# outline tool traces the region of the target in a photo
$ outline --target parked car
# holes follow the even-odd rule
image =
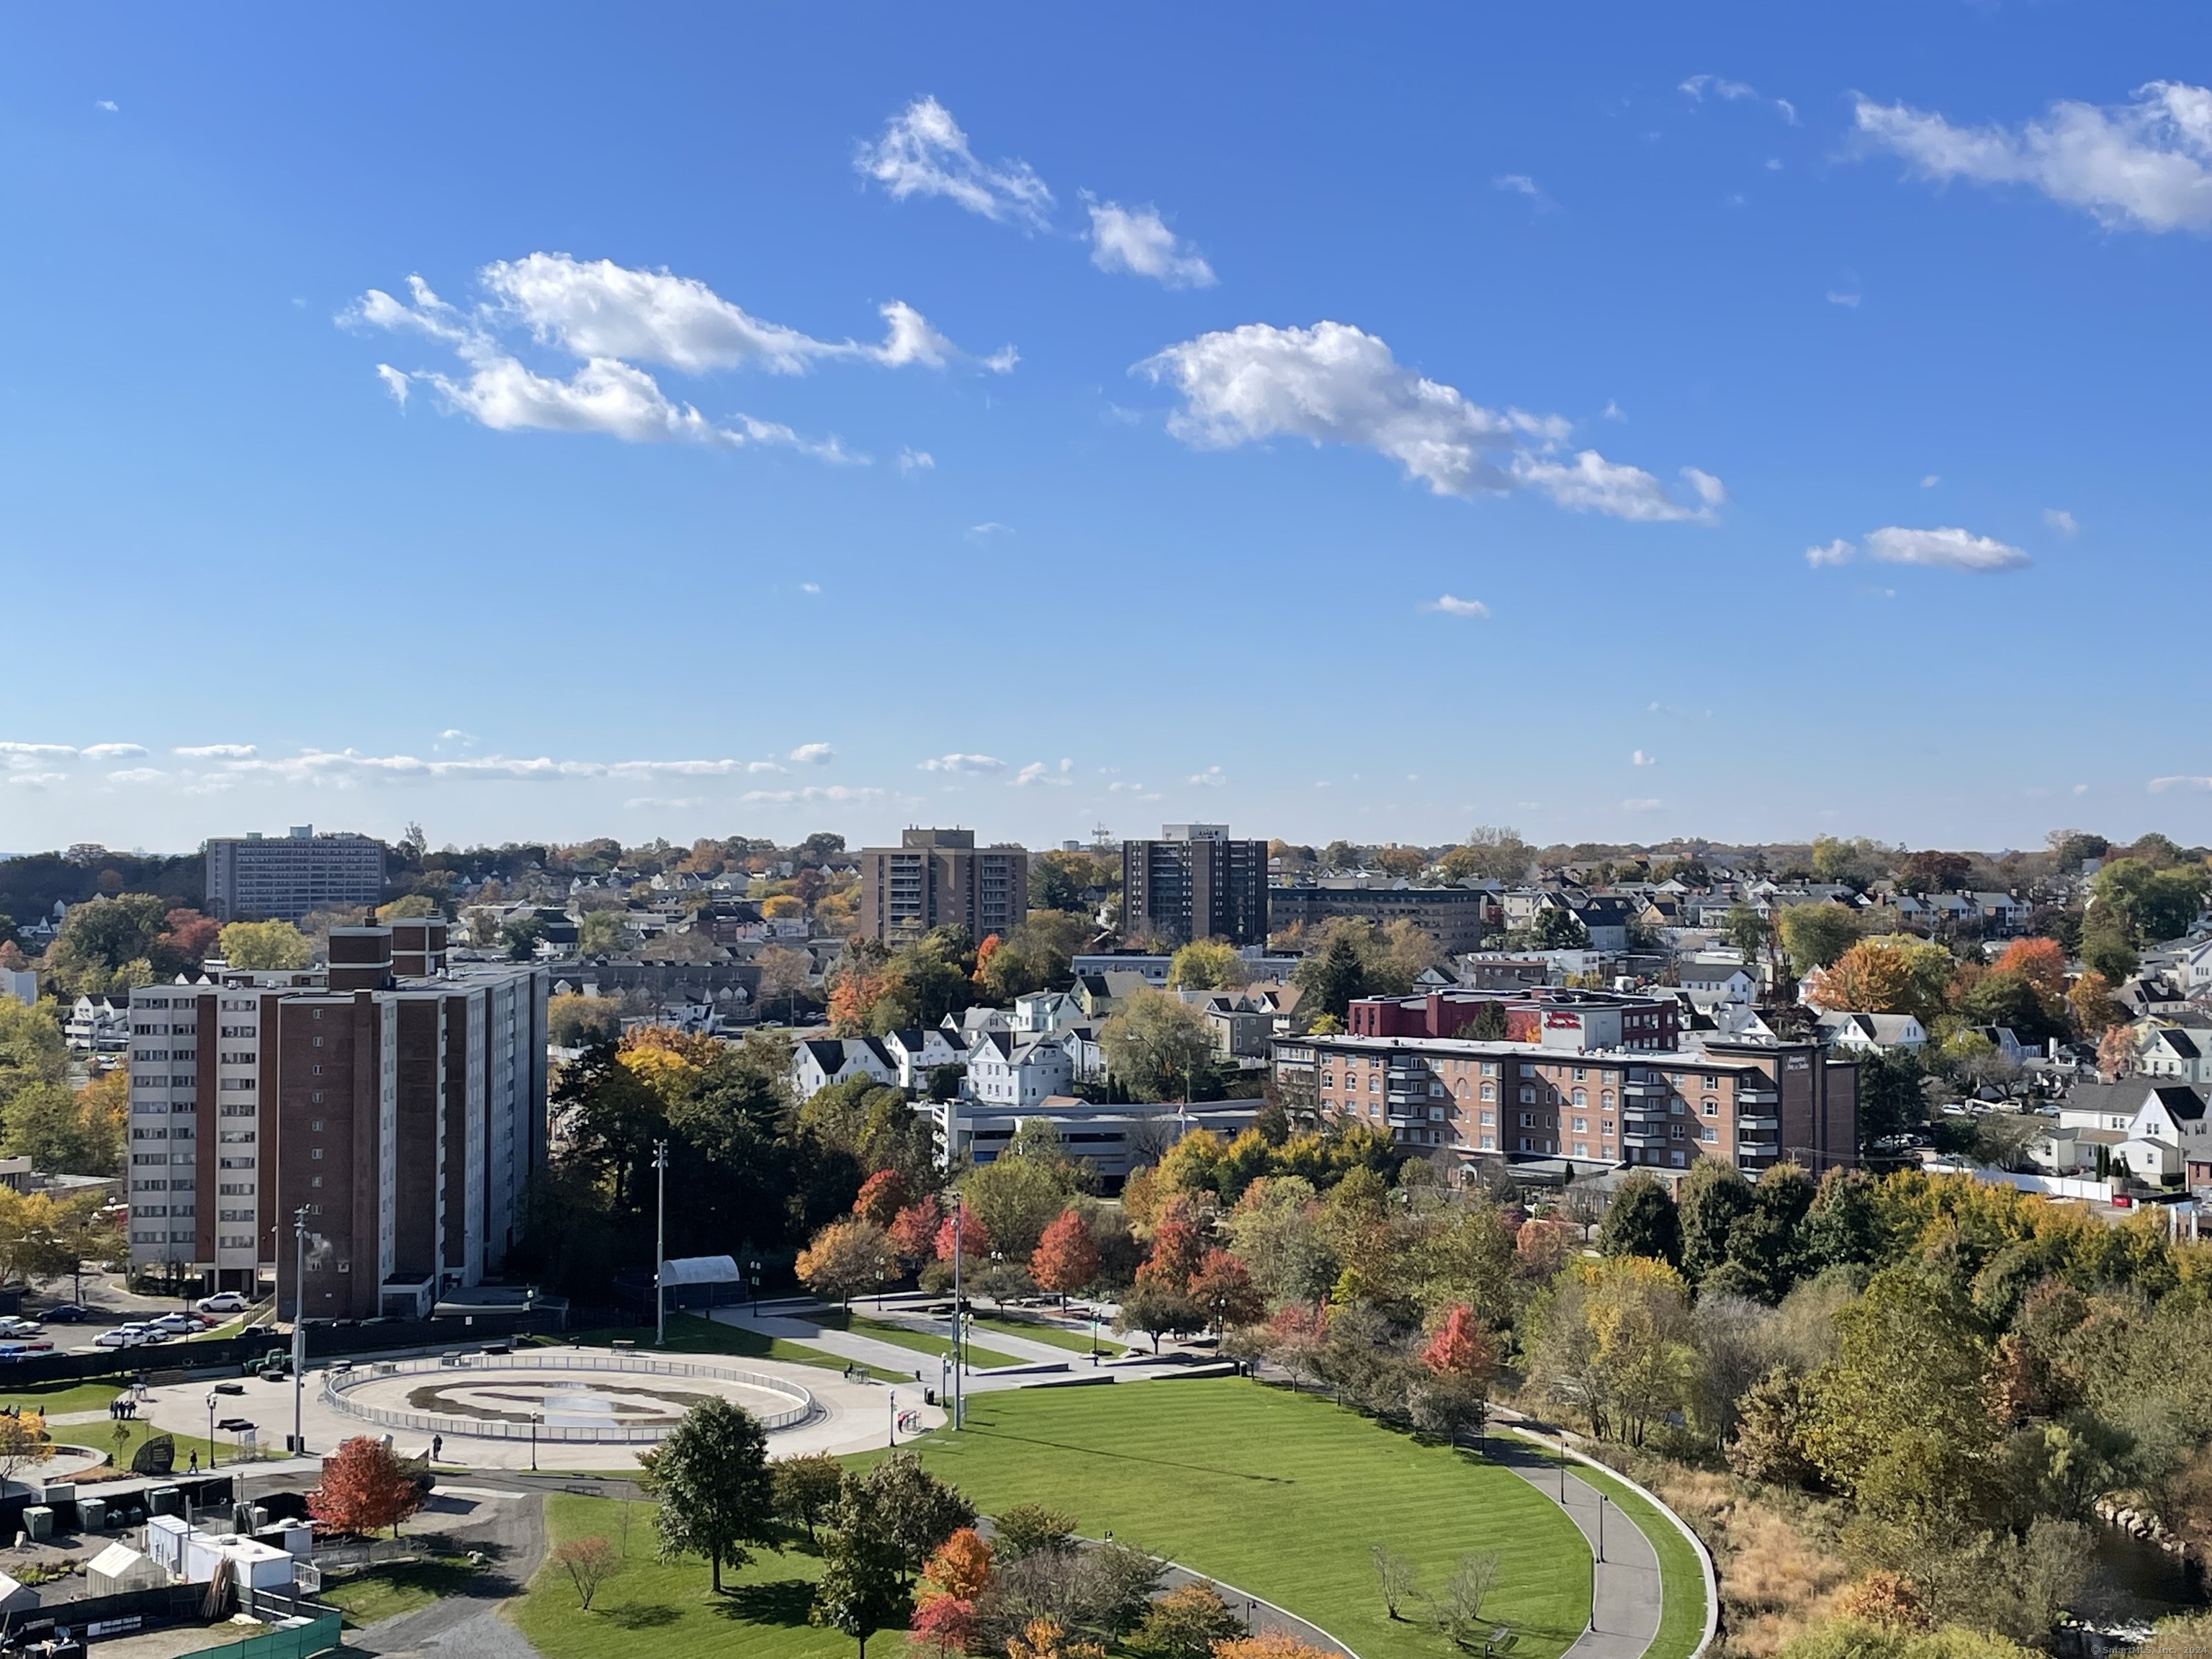
[[[0,1337],[12,1338],[23,1337],[40,1334],[43,1328],[36,1321],[15,1316],[0,1316]]]
[[[58,1305],[47,1310],[45,1316],[46,1322],[62,1323],[81,1323],[86,1322],[90,1311],[80,1304],[68,1303]]]
[[[203,1322],[195,1316],[180,1313],[173,1313],[160,1316],[150,1323],[153,1328],[171,1335],[189,1335],[198,1334],[203,1328]]]
[[[122,1348],[141,1345],[144,1339],[141,1333],[125,1327],[118,1327],[98,1335],[94,1340],[94,1346],[112,1348]]]
[[[199,1299],[194,1305],[200,1311],[210,1313],[236,1313],[244,1311],[249,1305],[247,1299],[240,1293],[234,1291],[221,1291]]]

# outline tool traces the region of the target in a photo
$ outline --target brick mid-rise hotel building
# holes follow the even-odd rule
[[[254,1292],[273,1277],[282,1317],[295,1309],[295,1212],[307,1209],[306,1314],[335,1318],[425,1313],[441,1292],[495,1275],[521,1228],[528,1183],[545,1165],[545,969],[501,964],[447,966],[442,920],[331,930],[329,966],[305,970],[234,970],[212,963],[198,982],[143,987],[132,993],[129,1175],[132,1267],[185,1273],[210,1288]]]
[[[1277,1039],[1272,1053],[1275,1076],[1285,1104],[1328,1118],[1342,1115],[1385,1129],[1396,1139],[1424,1151],[1507,1159],[1563,1158],[1582,1163],[1686,1169],[1698,1158],[1720,1158],[1753,1175],[1784,1158],[1816,1170],[1856,1159],[1856,1064],[1830,1060],[1819,1044],[1708,1041],[1698,1050],[1587,1046],[1588,1028],[1547,1024],[1539,1042],[1344,1036]]]

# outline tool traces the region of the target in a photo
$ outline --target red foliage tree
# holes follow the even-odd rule
[[[912,1265],[932,1260],[936,1252],[935,1239],[944,1216],[934,1200],[924,1200],[901,1209],[886,1231],[901,1259]]]
[[[1072,1208],[1065,1210],[1045,1228],[1030,1263],[1031,1276],[1041,1288],[1059,1293],[1064,1301],[1067,1294],[1085,1289],[1097,1280],[1101,1266],[1099,1247],[1080,1214]]]
[[[1422,1363],[1433,1373],[1462,1376],[1480,1384],[1487,1384],[1495,1374],[1497,1361],[1495,1346],[1489,1332],[1477,1322],[1471,1310],[1466,1304],[1452,1304],[1443,1321],[1421,1353]]]
[[[974,1212],[963,1204],[957,1204],[958,1253],[968,1258],[988,1256],[994,1244],[988,1230]],[[939,1261],[951,1261],[956,1252],[956,1215],[947,1214],[938,1229],[935,1239],[935,1255]]]
[[[310,1514],[331,1531],[365,1534],[388,1526],[397,1534],[399,1524],[420,1508],[424,1496],[416,1479],[381,1440],[358,1436],[343,1442],[335,1453],[323,1461],[320,1483],[306,1498]]]
[[[1212,1249],[1206,1252],[1200,1270],[1189,1284],[1189,1294],[1211,1315],[1217,1334],[1230,1325],[1250,1325],[1266,1317],[1265,1300],[1253,1283],[1243,1259],[1224,1249]]]
[[[1203,1261],[1205,1249],[1196,1224],[1178,1215],[1162,1220],[1155,1229],[1149,1253],[1135,1275],[1140,1285],[1182,1292],[1188,1291]]]
[[[164,941],[180,956],[197,963],[214,949],[222,924],[191,908],[179,908],[166,913]]]
[[[926,1595],[916,1603],[908,1630],[918,1645],[933,1647],[939,1659],[967,1651],[977,1632],[975,1603],[971,1599],[947,1595]]]
[[[2068,986],[2065,949],[2056,940],[2040,937],[2016,939],[2007,946],[1994,966],[1996,973],[2014,972],[2045,998],[2055,999],[2064,996]]]
[[[870,1176],[861,1185],[853,1206],[853,1212],[889,1231],[909,1200],[905,1178],[896,1170],[882,1170]]]

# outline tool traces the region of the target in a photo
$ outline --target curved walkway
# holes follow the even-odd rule
[[[1582,1533],[1593,1552],[1593,1595],[1589,1627],[1567,1650],[1562,1659],[1640,1659],[1657,1633],[1664,1608],[1662,1579],[1656,1550],[1638,1525],[1603,1493],[1570,1471],[1564,1462],[1535,1450],[1539,1442],[1515,1429],[1493,1439],[1491,1460],[1512,1470],[1559,1506]]]

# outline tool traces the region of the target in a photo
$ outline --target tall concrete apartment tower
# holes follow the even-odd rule
[[[130,1155],[131,1247],[133,1268],[183,1271],[210,1288],[248,1292],[273,1278],[282,1317],[426,1315],[441,1292],[495,1276],[521,1229],[527,1186],[546,1161],[546,969],[539,966],[447,963],[442,919],[331,930],[329,965],[300,971],[231,969],[213,963],[197,982],[140,988],[131,994]],[[295,1280],[295,1214],[304,1206],[308,1235],[304,1299]]]
[[[979,850],[972,830],[910,828],[903,831],[900,847],[865,848],[859,854],[862,884],[860,922],[866,937],[893,945],[907,942],[939,926],[962,926],[978,941],[994,933],[1003,936],[1024,920],[1028,911],[1028,854],[1019,844],[998,843]]]
[[[1265,943],[1268,928],[1267,892],[1268,842],[1231,840],[1226,824],[1164,824],[1161,838],[1122,843],[1124,932],[1146,931],[1176,945],[1218,937],[1239,946]]]
[[[210,839],[204,844],[207,914],[220,921],[276,919],[295,922],[312,911],[375,906],[382,900],[386,848],[374,838],[349,832],[315,834],[312,825],[292,826],[284,837],[243,836]]]

